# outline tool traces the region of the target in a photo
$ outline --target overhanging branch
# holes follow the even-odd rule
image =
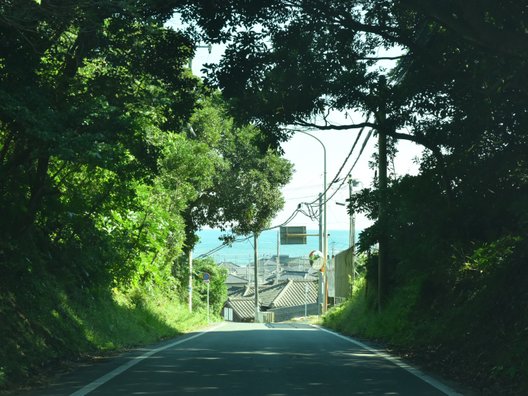
[[[379,129],[378,124],[371,122],[366,122],[351,124],[338,125],[327,123],[323,125],[300,120],[293,123],[296,125],[322,130],[342,130],[359,129],[367,127],[377,130]],[[435,156],[442,156],[441,152],[438,146],[430,142],[422,136],[418,136],[409,134],[401,133],[395,131],[393,132],[389,131],[387,135],[398,140],[406,140],[420,145],[432,151]]]
[[[518,58],[527,59],[528,55],[527,35],[524,33],[519,33],[512,30],[501,29],[486,21],[484,14],[484,10],[476,10],[473,4],[466,4],[462,1],[460,6],[449,9],[435,2],[420,0],[402,0],[411,9],[423,13],[457,34],[466,41],[500,54],[506,54]]]
[[[299,120],[294,122],[295,125],[297,125],[323,130],[339,130],[358,129],[366,127],[377,128],[376,123],[366,122],[355,124],[336,125],[334,124],[326,123],[322,125]]]

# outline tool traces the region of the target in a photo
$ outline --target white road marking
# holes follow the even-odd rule
[[[422,372],[418,369],[411,366],[403,362],[398,358],[370,347],[361,342],[326,329],[319,326],[315,326],[323,331],[345,340],[367,350],[372,353],[389,361],[417,377],[445,394],[449,396],[464,396],[449,387]]]
[[[120,366],[101,377],[88,384],[69,396],[82,396],[86,395],[127,370],[137,364],[155,354],[162,351],[173,347],[198,337],[215,330],[225,325],[225,322],[219,325],[187,338],[182,339],[161,347],[149,351]]]

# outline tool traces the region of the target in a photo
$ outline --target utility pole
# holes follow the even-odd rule
[[[349,247],[354,249],[355,245],[355,222],[353,209],[349,206],[350,211],[349,222]],[[353,180],[351,175],[349,175],[349,181],[348,179],[349,189],[349,201],[351,204],[353,192]]]
[[[379,89],[378,93],[379,107],[376,114],[378,129],[378,165],[379,177],[378,181],[379,197],[379,211],[378,215],[379,231],[378,269],[378,310],[381,311],[385,294],[387,271],[387,265],[386,261],[387,257],[387,225],[386,216],[387,210],[386,206],[387,176],[387,139],[386,130],[387,126],[386,119],[386,103],[387,97],[386,92],[387,88],[385,76],[381,76],[379,82]]]
[[[188,304],[189,312],[192,312],[193,307],[192,306],[193,286],[193,270],[192,253],[192,249],[190,249],[188,253],[189,273],[188,287],[189,299]]]
[[[312,137],[323,147],[323,164],[324,168],[323,179],[323,193],[319,197],[320,218],[319,221],[319,235],[323,235],[319,243],[320,250],[323,254],[323,271],[325,271],[328,258],[328,245],[327,222],[327,157],[326,148],[323,142],[315,136],[305,131],[296,131]],[[322,312],[326,314],[327,306],[326,271],[322,273],[323,287]]]
[[[278,284],[279,283],[280,271],[280,231],[277,231],[277,247],[276,266],[276,282],[274,283]]]
[[[259,312],[259,303],[258,280],[258,234],[254,232],[254,283],[255,291],[254,296],[255,294],[255,323],[259,323],[260,322],[259,317],[260,317]]]
[[[317,300],[318,304],[318,316],[323,312],[324,290],[323,292],[324,280],[323,274],[320,270],[318,273],[318,296]],[[323,253],[323,216],[322,193],[319,193],[318,197],[319,207],[319,251]]]
[[[350,220],[349,229],[349,247],[351,251],[352,267],[352,289],[355,281],[355,223],[354,214],[352,206],[349,206],[350,213],[349,222]],[[349,189],[349,202],[352,203],[353,187],[353,180],[351,175],[349,175],[349,181],[348,179]]]
[[[318,194],[319,214],[319,223],[318,221],[319,229],[319,248],[318,250],[322,252],[323,250],[323,218],[322,213],[323,209],[322,200],[322,194],[320,193]]]
[[[207,323],[210,323],[210,284],[209,279],[206,283],[207,287]]]

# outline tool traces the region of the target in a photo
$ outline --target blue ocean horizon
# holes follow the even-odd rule
[[[193,257],[197,258],[205,254],[209,253],[208,257],[212,257],[217,263],[224,262],[231,262],[243,266],[253,262],[254,249],[253,248],[253,237],[240,237],[230,246],[225,246],[213,253],[210,252],[222,245],[222,241],[218,238],[225,233],[219,230],[212,230],[208,229],[197,232],[200,240],[193,251]],[[287,255],[290,257],[307,257],[311,251],[319,249],[319,238],[316,236],[308,236],[306,245],[280,245],[280,255]],[[264,231],[259,237],[258,242],[258,254],[259,258],[270,258],[277,254],[277,230]],[[347,249],[349,245],[349,230],[328,230],[328,251],[330,255],[335,254]],[[307,230],[307,234],[317,234],[319,230]]]

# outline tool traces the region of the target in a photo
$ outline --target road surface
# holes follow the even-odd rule
[[[307,324],[263,324],[225,323],[203,332],[198,332],[148,348],[144,348],[100,364],[91,365],[64,376],[53,385],[44,390],[32,391],[31,395],[193,395],[221,395],[232,396],[331,395],[417,395],[422,396],[459,395],[450,388],[393,358],[346,337]]]

